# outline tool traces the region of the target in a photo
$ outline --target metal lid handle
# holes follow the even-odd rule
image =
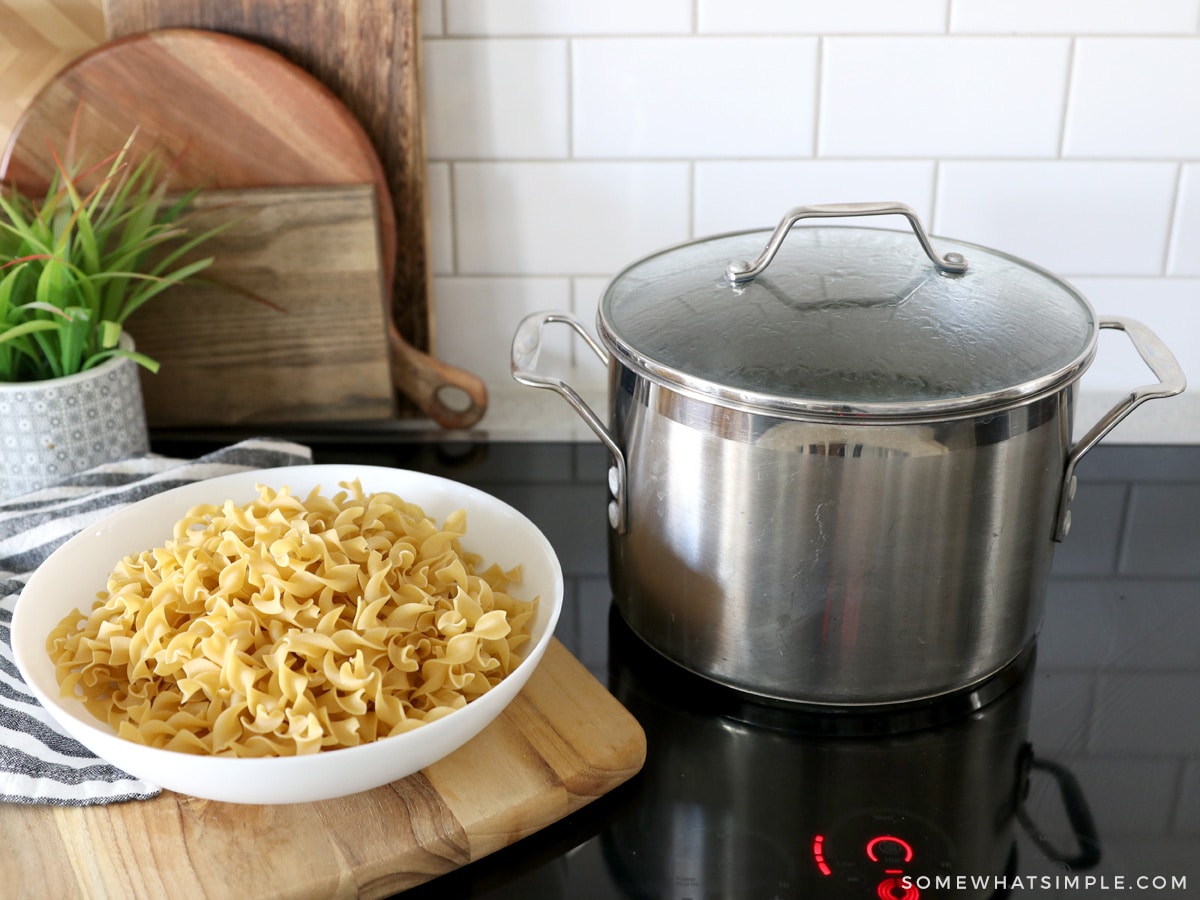
[[[967,262],[961,254],[953,253],[939,255],[932,245],[915,211],[905,204],[894,202],[874,202],[815,205],[794,207],[787,213],[771,235],[765,248],[755,262],[737,261],[730,262],[726,267],[725,278],[734,285],[751,281],[765,270],[775,256],[793,225],[802,219],[809,218],[850,217],[898,214],[906,217],[923,249],[935,266],[945,274],[963,274],[967,269]]]

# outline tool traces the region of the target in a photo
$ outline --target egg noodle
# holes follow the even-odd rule
[[[440,528],[418,506],[388,492],[365,495],[357,479],[329,498],[314,490],[303,499],[259,484],[259,498],[247,504],[200,505],[188,510],[165,545],[127,557],[117,564],[89,614],[72,611],[46,640],[63,694],[80,698],[92,714],[130,741],[187,753],[255,757],[296,755],[361,744],[413,729],[453,712],[494,687],[517,666],[538,601],[515,600],[504,589],[520,579],[520,566],[506,572],[494,565],[477,574],[480,558],[462,549],[466,512],[453,512]]]

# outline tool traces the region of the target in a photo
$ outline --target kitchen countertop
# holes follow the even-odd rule
[[[1010,887],[1036,887],[1038,896],[1067,898],[1161,883],[1164,896],[1185,896],[1200,883],[1200,541],[1200,446],[1100,445],[1081,464],[1073,532],[1056,552],[1044,624],[1033,659],[976,712],[954,711],[929,728],[905,725],[886,738],[815,736],[803,718],[769,715],[649,655],[613,610],[607,578],[605,505],[607,457],[598,443],[583,441],[495,441],[308,434],[286,435],[312,445],[317,462],[356,462],[417,468],[468,482],[499,496],[539,522],[561,556],[568,590],[557,637],[641,720],[649,741],[646,767],[630,782],[538,833],[407,893],[405,897],[643,897],[666,898],[808,896],[876,896],[877,865],[847,848],[853,828],[874,829],[873,853],[916,851],[908,875],[994,877],[985,887],[926,884],[920,896],[1003,896]],[[156,436],[155,449],[183,456],[210,448],[185,436]],[[1027,776],[1029,829],[1012,813]],[[1086,838],[1088,813],[1096,826],[1094,845]]]

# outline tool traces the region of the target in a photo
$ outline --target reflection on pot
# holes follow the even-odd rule
[[[602,837],[606,862],[614,879],[635,896],[659,898],[844,897],[996,896],[1017,871],[1016,822],[1028,820],[1021,807],[1036,760],[1026,738],[1034,667],[1032,650],[979,690],[919,707],[872,712],[815,712],[761,704],[684,671],[648,648],[614,612],[610,620],[610,683],[617,697],[635,714],[647,732],[648,761],[631,788],[637,795]],[[1043,850],[1068,868],[1088,868],[1099,860],[1099,844],[1085,804],[1068,772],[1055,771],[1079,845],[1066,854],[1040,839],[1032,822],[1027,824]]]

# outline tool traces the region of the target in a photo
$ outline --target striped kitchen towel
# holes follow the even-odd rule
[[[11,651],[10,622],[22,589],[39,564],[75,533],[120,508],[157,493],[194,481],[251,469],[311,463],[311,450],[295,443],[253,438],[191,461],[148,455],[101,466],[73,476],[61,484],[0,502],[0,800],[14,803],[82,806],[154,797],[160,790],[105,763],[65,734],[29,693],[15,665]]]

